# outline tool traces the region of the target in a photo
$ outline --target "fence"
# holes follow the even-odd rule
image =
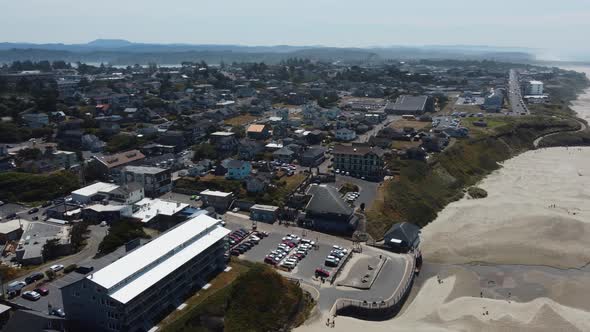
[[[338,299],[334,304],[332,308],[332,314],[362,318],[367,319],[381,320],[390,318],[396,315],[408,294],[414,280],[416,263],[414,255],[410,255],[410,267],[406,271],[404,278],[404,283],[389,299],[380,301],[365,301],[350,299]]]
[[[353,253],[352,251],[348,253],[345,258],[339,265],[335,273],[332,274],[332,277],[330,281],[330,284],[334,284],[335,281],[339,274],[342,272],[343,268],[353,255]]]

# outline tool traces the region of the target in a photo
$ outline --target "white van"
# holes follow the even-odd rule
[[[7,290],[9,292],[17,292],[19,291],[26,286],[26,282],[22,281],[16,281],[9,284]]]
[[[289,269],[290,270],[291,270],[295,267],[295,263],[288,261],[286,261],[282,263],[282,266]]]

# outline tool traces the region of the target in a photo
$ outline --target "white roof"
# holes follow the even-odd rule
[[[206,215],[200,215],[172,229],[102,269],[86,277],[91,281],[107,289],[110,296],[121,303],[126,303],[195,257],[228,234],[229,230],[221,226],[221,222]]]
[[[528,82],[530,83],[528,84],[536,85],[540,85],[544,83],[541,81],[536,80],[532,80]]]
[[[51,223],[62,225],[66,225],[68,222],[69,221],[54,218],[50,218],[46,220],[46,222]]]
[[[199,194],[203,195],[212,196],[223,197],[227,197],[233,194],[230,192],[215,191],[207,189],[203,191]]]
[[[88,206],[85,208],[98,212],[113,212],[122,210],[126,208],[126,206],[124,205],[118,205],[110,204],[106,205],[100,204],[95,204],[93,205]]]
[[[232,136],[236,134],[232,132],[228,132],[218,131],[219,132],[215,132],[210,135],[213,136]]]
[[[12,219],[13,220],[8,220],[4,222],[0,222],[0,234],[7,234],[17,230],[21,228],[21,224],[23,225],[23,229],[26,229],[28,223],[26,220]]]
[[[88,197],[95,195],[99,192],[109,192],[117,188],[118,188],[118,186],[114,184],[101,182],[98,182],[91,185],[82,188],[72,192],[72,194],[77,195]]]
[[[148,222],[153,218],[158,215],[162,215],[171,216],[187,207],[189,205],[185,203],[176,202],[172,202],[159,199],[144,198],[134,205],[139,206],[139,210],[131,216],[134,218],[139,219],[143,222]]]
[[[258,204],[254,204],[256,205],[251,206],[250,210],[261,210],[265,211],[274,212],[278,210],[278,206],[266,205]]]
[[[11,310],[11,307],[6,305],[0,304],[0,314],[1,314],[7,311]]]

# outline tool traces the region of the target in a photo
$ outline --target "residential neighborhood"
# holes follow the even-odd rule
[[[421,265],[420,238],[416,220],[398,220],[382,212],[385,192],[407,175],[399,169],[411,163],[428,166],[453,145],[487,134],[496,123],[524,115],[515,109],[512,65],[492,62],[478,67],[467,61],[414,60],[362,65],[294,59],[279,64],[239,63],[216,65],[188,61],[176,66],[95,66],[87,64],[53,63],[17,63],[0,67],[1,92],[13,97],[0,97],[0,116],[0,183],[6,184],[0,196],[0,241],[3,247],[1,262],[10,274],[3,278],[5,302],[28,313],[42,314],[47,325],[60,318],[59,331],[86,328],[93,331],[154,331],[165,326],[194,296],[246,261],[265,264],[304,287],[317,288],[322,308],[338,308],[340,298],[352,297],[350,307],[333,311],[345,313],[352,307],[369,316],[374,313],[363,303],[379,301],[379,314],[390,315],[406,296]],[[566,74],[558,69],[518,68],[519,107],[552,103],[552,90],[543,83],[561,81]],[[353,295],[339,287],[362,289]],[[47,291],[45,295],[33,295],[41,288]]]

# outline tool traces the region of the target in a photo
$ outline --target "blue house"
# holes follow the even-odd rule
[[[226,178],[236,180],[242,180],[249,176],[251,172],[251,163],[247,161],[239,160],[234,160],[230,160],[223,166],[227,168]]]

